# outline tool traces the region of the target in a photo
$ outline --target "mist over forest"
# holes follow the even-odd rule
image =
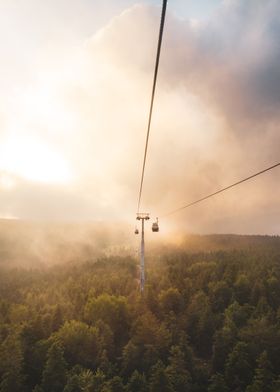
[[[132,230],[122,223],[110,224],[110,225],[103,222],[89,223],[80,223],[76,222],[70,223],[28,221],[6,220],[0,220],[0,265],[7,267],[45,268],[57,264],[72,263],[78,263],[95,260],[99,257],[112,254],[117,255],[120,253],[129,255],[133,255],[133,241],[134,237],[129,235]]]
[[[70,223],[34,221],[0,220],[0,266],[8,268],[17,267],[30,269],[35,268],[46,268],[61,264],[69,263],[74,265],[89,262],[93,262],[102,257],[115,256],[128,256],[136,258],[139,256],[139,237],[134,235],[134,227],[123,222],[74,222]],[[162,257],[173,252],[184,251],[190,253],[218,251],[233,249],[258,249],[263,251],[267,248],[275,246],[276,248],[280,243],[280,238],[276,236],[238,235],[231,234],[209,235],[188,234],[185,232],[152,234],[149,226],[147,226],[146,235],[146,240],[147,257]]]
[[[126,232],[120,234],[103,226],[91,224],[85,226],[18,222],[1,222],[0,297],[0,392],[244,392],[279,392],[280,388],[280,238],[276,236],[194,235],[174,237],[172,241],[155,241],[148,244],[146,261],[146,287],[142,296],[139,289],[139,259],[132,252],[134,246]]]

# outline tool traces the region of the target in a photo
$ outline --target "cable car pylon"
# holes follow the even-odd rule
[[[141,238],[140,257],[140,290],[142,294],[144,292],[145,282],[145,248],[144,229],[144,222],[150,219],[149,213],[137,213],[136,218],[137,220],[141,221]]]
[[[145,231],[145,221],[149,220],[150,218],[150,214],[148,213],[137,213],[136,215],[136,219],[140,221],[141,221],[141,236],[140,257],[140,290],[143,295],[145,284]],[[153,223],[152,227],[152,231],[154,232],[158,232],[159,230],[158,219],[157,217],[157,221]],[[135,234],[139,234],[139,230],[136,226],[135,233]]]

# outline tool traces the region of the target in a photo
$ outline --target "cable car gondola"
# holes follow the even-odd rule
[[[157,217],[157,221],[152,224],[152,231],[155,232],[159,232],[158,218]]]

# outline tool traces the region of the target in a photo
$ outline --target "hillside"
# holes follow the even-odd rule
[[[138,260],[128,256],[104,256],[83,262],[63,264],[44,269],[2,269],[0,277],[0,362],[1,392],[34,391],[54,392],[85,391],[99,392],[176,391],[206,392],[239,391],[280,391],[280,250],[279,237],[207,236],[190,236],[170,245],[151,245],[147,265],[147,283],[144,297],[139,296],[138,281]]]

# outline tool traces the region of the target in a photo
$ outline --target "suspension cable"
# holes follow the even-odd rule
[[[192,202],[186,205],[171,211],[168,213],[163,215],[162,217],[164,217],[169,216],[178,212],[182,210],[204,201],[216,195],[232,188],[236,186],[252,179],[279,166],[280,166],[280,162],[273,165],[250,176],[232,184],[215,192],[208,195]]]
[[[161,19],[160,26],[158,43],[156,60],[155,67],[153,83],[152,93],[149,113],[147,133],[146,138],[144,154],[140,186],[138,202],[137,211],[139,213],[141,202],[143,186],[145,171],[147,155],[149,140],[151,125],[153,110],[155,93],[156,89],[157,80],[158,72],[160,57],[164,27],[166,12],[167,4],[167,0],[163,0]]]

